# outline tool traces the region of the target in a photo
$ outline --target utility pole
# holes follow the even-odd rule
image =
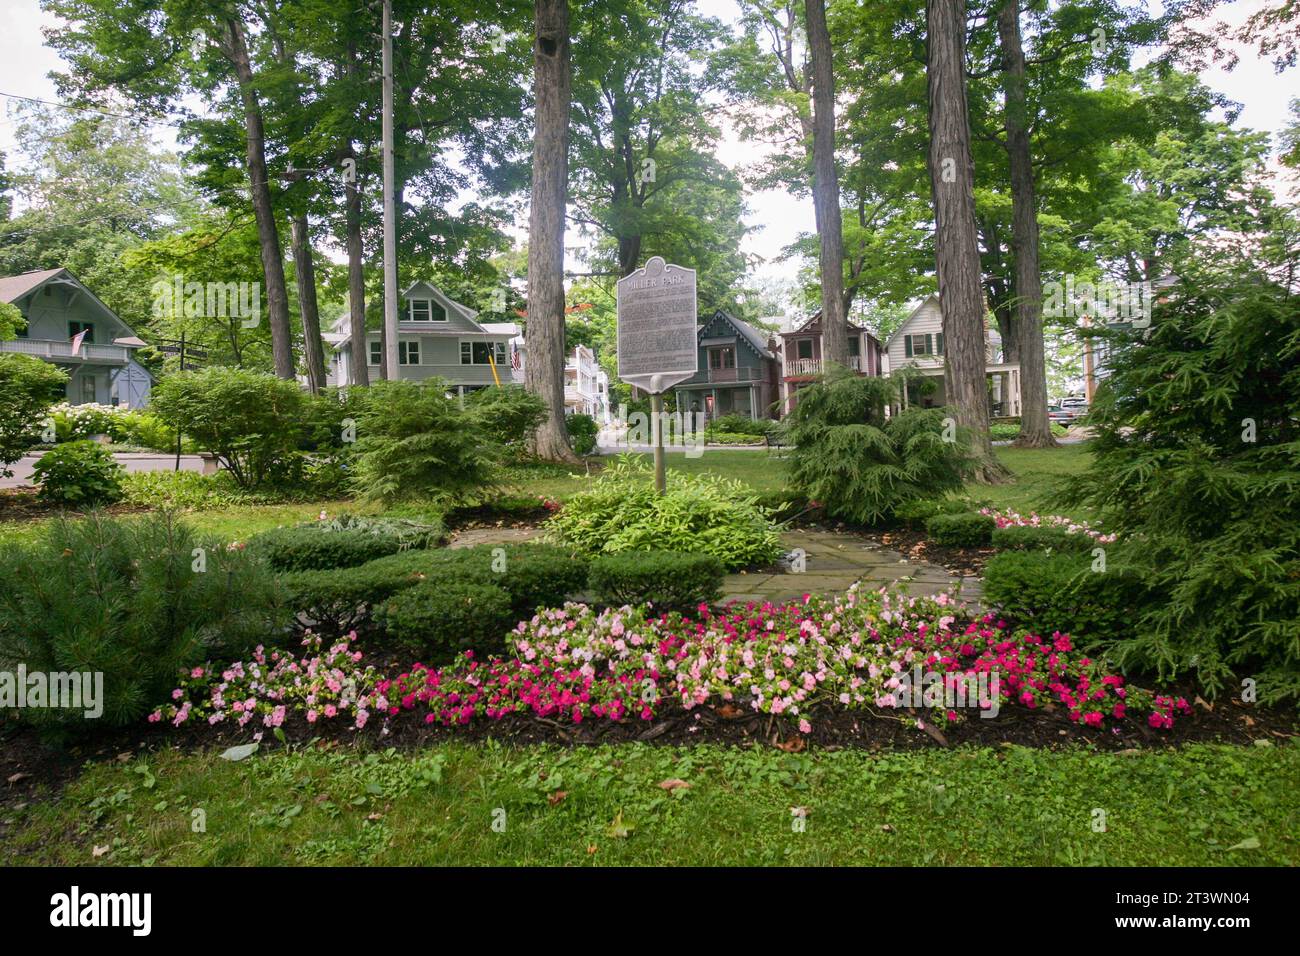
[[[392,0],[383,0],[382,87],[383,223],[384,313],[385,347],[384,363],[389,382],[398,380],[398,292],[395,223],[393,95]]]

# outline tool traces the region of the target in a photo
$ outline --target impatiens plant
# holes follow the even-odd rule
[[[513,655],[480,659],[471,650],[443,669],[417,663],[393,678],[379,678],[344,639],[322,653],[320,638],[307,637],[308,657],[258,652],[251,664],[233,665],[219,674],[196,667],[150,719],[179,725],[194,718],[280,726],[288,713],[303,714],[310,723],[351,713],[359,729],[372,713],[422,712],[425,723],[452,726],[519,715],[566,722],[654,720],[676,710],[728,706],[787,719],[808,734],[816,717],[840,708],[896,718],[915,726],[962,721],[967,708],[996,714],[1002,706],[1059,708],[1079,725],[1096,728],[1143,716],[1152,727],[1166,730],[1188,702],[1131,688],[1101,662],[1077,652],[1069,635],[1015,630],[992,614],[977,616],[946,594],[925,598],[853,588],[841,599],[814,598],[783,604],[746,605],[715,614],[702,604],[692,616],[627,607],[599,611],[579,603],[541,611],[512,632]],[[979,696],[962,696],[962,688],[980,687]]]
[[[998,528],[1003,528],[1011,526],[1060,528],[1070,534],[1081,534],[1091,537],[1099,543],[1113,543],[1118,539],[1116,534],[1105,534],[1091,527],[1087,521],[1078,521],[1061,515],[1042,515],[1032,512],[1028,515],[1022,515],[1010,509],[1000,511],[988,508],[981,508],[979,513],[993,518]]]
[[[364,727],[373,709],[387,705],[374,691],[378,679],[373,667],[360,667],[361,653],[350,648],[354,633],[322,650],[322,637],[308,633],[303,641],[304,653],[299,657],[288,651],[271,651],[258,646],[249,662],[237,662],[224,668],[197,666],[186,672],[171,695],[172,701],[155,709],[147,718],[151,724],[165,720],[178,727],[188,721],[205,721],[209,724],[232,722],[241,727],[256,719],[263,727],[279,728],[290,714],[302,714],[309,723],[352,716],[355,729]]]

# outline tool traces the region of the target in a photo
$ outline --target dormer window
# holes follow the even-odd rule
[[[445,308],[440,304],[430,299],[410,299],[409,304],[409,321],[416,322],[447,322],[447,316]]]

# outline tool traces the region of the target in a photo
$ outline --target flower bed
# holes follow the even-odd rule
[[[993,518],[998,528],[1004,528],[1010,526],[1047,527],[1060,528],[1071,534],[1083,534],[1091,537],[1100,543],[1114,543],[1117,539],[1117,535],[1104,533],[1091,527],[1087,521],[1078,521],[1061,515],[1039,515],[1033,512],[1026,516],[1009,509],[1002,511],[982,507],[979,513]]]
[[[1171,728],[1176,714],[1190,712],[1186,699],[1157,696],[1128,686],[1124,678],[1077,651],[1068,635],[1015,630],[992,614],[976,617],[945,594],[923,599],[854,589],[836,601],[808,596],[798,603],[735,606],[714,614],[702,605],[694,615],[649,615],[646,610],[628,607],[600,612],[579,603],[542,611],[512,632],[515,655],[479,661],[471,651],[441,669],[418,664],[392,678],[378,676],[343,639],[322,653],[319,638],[307,638],[308,657],[275,654],[217,672],[196,668],[149,719],[180,724],[197,716],[214,723],[234,718],[241,726],[259,715],[266,726],[279,726],[287,712],[302,713],[309,722],[351,714],[358,729],[372,713],[420,712],[425,723],[453,727],[515,715],[578,724],[587,721],[651,721],[670,712],[710,707],[741,713],[748,711],[789,721],[806,735],[820,715],[843,709],[899,719],[918,728],[959,722],[983,710],[995,716],[1002,706],[1064,711],[1075,724],[1098,729],[1136,718],[1157,729]]]

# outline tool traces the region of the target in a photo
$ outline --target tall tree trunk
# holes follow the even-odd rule
[[[286,282],[284,273],[283,256],[271,197],[265,153],[265,133],[259,98],[256,89],[242,21],[232,16],[227,21],[229,40],[228,54],[236,73],[245,116],[247,162],[251,196],[258,236],[266,291],[275,373],[280,378],[291,379],[295,378],[295,365],[292,351]]]
[[[1036,199],[1029,131],[1026,86],[1026,66],[1019,21],[1020,0],[1003,0],[997,19],[1002,58],[1006,144],[1009,160],[1012,201],[1012,250],[1016,315],[1014,323],[1016,355],[1020,364],[1021,426],[1016,446],[1039,448],[1057,446],[1048,421],[1046,374],[1042,319],[1042,292],[1039,231],[1036,215]]]
[[[807,34],[812,68],[814,200],[816,224],[820,242],[820,264],[822,319],[822,353],[824,362],[848,365],[848,335],[843,285],[843,236],[837,168],[835,162],[835,123],[832,49],[827,25],[824,0],[805,0]]]
[[[540,458],[558,461],[577,460],[569,445],[564,413],[564,373],[565,313],[563,273],[565,218],[567,194],[567,149],[571,87],[568,0],[535,0],[534,76],[535,80],[535,123],[529,237],[526,388],[545,403],[548,414],[532,438],[532,449]]]
[[[295,214],[291,223],[291,243],[304,337],[304,355],[306,363],[309,389],[315,395],[326,385],[326,374],[315,283],[314,262],[306,212]]]
[[[638,269],[638,263],[642,241],[641,235],[620,237],[618,241],[618,250],[620,274],[625,277]]]
[[[973,198],[974,179],[965,84],[965,8],[963,0],[927,0],[927,73],[930,142],[929,161],[936,225],[936,264],[945,338],[945,385],[948,403],[954,405],[957,423],[969,429],[976,480],[1001,481],[1007,474],[993,456],[990,440],[983,297]]]
[[[355,174],[351,181],[345,183],[345,224],[348,265],[349,337],[351,345],[350,384],[362,387],[369,386],[368,359],[369,361],[366,327],[364,270],[364,253],[362,231],[361,193]],[[347,157],[356,161],[355,151],[349,143]]]

